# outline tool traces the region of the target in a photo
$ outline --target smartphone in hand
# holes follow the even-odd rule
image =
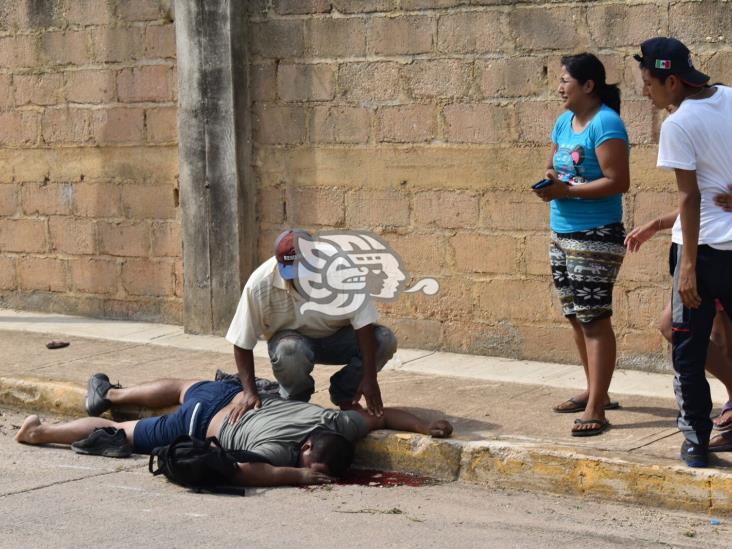
[[[548,186],[552,184],[554,182],[550,179],[543,179],[531,186],[532,190],[538,190]]]

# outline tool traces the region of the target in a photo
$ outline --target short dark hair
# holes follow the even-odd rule
[[[562,57],[560,62],[566,69],[569,74],[581,84],[583,84],[592,79],[595,85],[595,92],[600,99],[602,103],[608,106],[619,114],[621,102],[620,91],[617,84],[610,84],[606,83],[606,72],[603,64],[595,55],[588,52]]]
[[[638,61],[638,66],[641,70],[646,69],[650,75],[663,85],[671,74],[666,71],[659,70],[654,67],[649,67],[647,63],[644,63],[642,59],[641,61]],[[675,76],[680,80],[684,88],[697,90],[700,88],[712,88],[715,86],[726,86],[725,82],[716,82],[713,84],[707,83],[700,86],[693,86],[684,81],[677,73]]]
[[[313,462],[326,464],[330,475],[336,477],[342,476],[349,467],[353,461],[354,455],[354,445],[342,435],[336,432],[324,429],[318,429],[311,434],[309,438],[312,445],[311,456]]]
[[[638,61],[640,70],[644,69],[649,71],[650,76],[657,80],[662,84],[665,83],[668,78],[672,74],[667,71],[657,69],[644,59]]]
[[[644,69],[649,71],[650,76],[657,80],[663,85],[672,74],[649,65],[644,59],[638,61],[640,70]],[[683,86],[688,89],[699,89],[699,86],[694,86],[685,82],[677,73],[675,76],[680,79]],[[700,87],[707,88],[718,86],[723,86],[727,85],[719,81],[712,84],[706,83]]]

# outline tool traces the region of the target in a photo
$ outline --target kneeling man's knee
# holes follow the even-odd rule
[[[377,356],[379,368],[383,366],[386,362],[392,358],[396,351],[397,347],[397,339],[392,330],[384,326],[379,325],[374,330],[377,347]]]
[[[312,364],[314,358],[313,353],[305,341],[300,338],[292,337],[286,337],[279,340],[270,351],[270,356],[275,373],[293,369],[300,371],[305,367]]]

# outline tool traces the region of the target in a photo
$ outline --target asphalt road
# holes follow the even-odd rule
[[[307,488],[250,489],[245,497],[194,494],[148,474],[146,457],[119,460],[77,455],[63,447],[32,447],[16,444],[12,437],[25,414],[3,409],[0,416],[0,547],[76,547],[285,547],[289,546],[378,548],[389,547],[616,547],[730,547],[732,519],[721,518],[717,526],[710,516],[585,500],[577,498],[501,490],[453,483],[421,486],[376,487],[367,485],[338,485]]]

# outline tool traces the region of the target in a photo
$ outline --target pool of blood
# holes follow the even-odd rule
[[[438,482],[433,479],[417,475],[406,473],[360,469],[350,469],[347,473],[336,482],[336,484],[343,485],[359,485],[377,487],[390,487],[403,486],[418,487],[428,485],[433,485]]]

